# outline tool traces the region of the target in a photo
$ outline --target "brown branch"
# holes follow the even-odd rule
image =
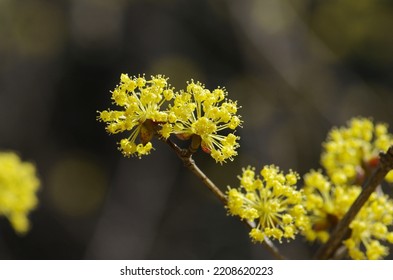
[[[182,149],[170,140],[168,139],[164,141],[175,151],[175,152],[189,170],[200,179],[209,190],[226,206],[228,201],[226,195],[206,176],[199,168],[195,163],[196,162],[192,159],[192,155],[195,149]],[[285,259],[279,252],[279,251],[274,245],[271,240],[265,237],[264,242],[262,243],[267,250],[278,259]],[[254,228],[254,224],[252,222],[245,220],[241,221],[250,229]]]
[[[370,196],[381,183],[385,177],[388,172],[393,168],[393,146],[391,146],[386,153],[380,153],[380,162],[377,168],[365,183],[361,192],[348,211],[345,215],[340,221],[337,225],[335,229],[330,236],[329,240],[318,250],[314,258],[317,259],[328,259],[332,257],[337,249],[341,245],[342,241],[349,233],[349,226],[367,200],[368,200]]]

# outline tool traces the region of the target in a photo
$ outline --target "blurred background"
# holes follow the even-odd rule
[[[96,121],[97,111],[111,107],[110,92],[119,81],[120,74],[165,74],[177,89],[184,88],[189,79],[201,80],[210,89],[225,85],[231,99],[239,101],[244,127],[237,132],[241,137],[241,147],[234,161],[220,166],[206,154],[199,152],[195,158],[200,167],[223,191],[228,186],[238,186],[237,176],[245,166],[252,165],[259,168],[266,164],[277,164],[284,170],[293,169],[303,174],[313,168],[318,169],[322,142],[332,126],[340,126],[353,116],[371,117],[375,120],[392,124],[393,116],[393,1],[381,0],[214,0],[111,0],[0,0],[0,149],[17,151],[23,159],[36,163],[42,184],[39,194],[39,207],[31,213],[32,230],[25,236],[16,235],[6,219],[0,217],[0,259],[254,259],[273,258],[262,246],[252,244],[248,237],[248,230],[237,218],[228,216],[220,203],[181,163],[168,147],[156,141],[151,155],[141,159],[124,157],[117,150],[118,136],[107,136],[103,124]],[[285,256],[296,259],[309,259],[316,248],[297,236],[296,242],[277,244]]]

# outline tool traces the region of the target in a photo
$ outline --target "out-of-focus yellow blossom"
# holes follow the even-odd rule
[[[343,217],[357,197],[361,191],[361,187],[355,185],[351,186],[346,186],[341,184],[337,185],[333,184],[328,178],[322,175],[320,171],[312,171],[304,176],[304,183],[305,205],[306,209],[309,213],[310,226],[302,232],[309,241],[320,240],[323,244],[328,240],[331,231]],[[387,228],[393,225],[393,201],[387,196],[374,192],[370,197],[350,225],[351,233],[350,237],[344,241],[350,257],[354,259],[380,259],[388,255],[389,250],[387,246],[381,244],[381,241],[386,241],[393,244],[393,233]]]
[[[251,230],[250,235],[251,239],[255,242],[263,242],[265,237],[277,239],[281,242],[281,238],[294,239],[297,233],[307,227],[308,220],[306,216],[306,212],[302,204],[303,196],[301,191],[296,190],[296,185],[298,178],[298,174],[292,171],[285,175],[280,171],[278,167],[272,165],[263,167],[260,173],[262,177],[257,176],[253,168],[249,167],[243,169],[243,173],[240,178],[240,189],[228,187],[228,201],[227,208],[230,214],[240,216],[240,218],[256,222],[256,227]]]
[[[188,85],[186,91],[181,91],[174,99],[174,104],[169,107],[168,124],[164,126],[161,133],[166,136],[172,133],[176,134],[180,139],[187,139],[194,135],[198,135],[201,139],[201,146],[204,151],[209,153],[217,162],[222,163],[228,159],[232,160],[237,154],[236,149],[239,145],[238,143],[239,137],[232,133],[224,135],[218,134],[226,130],[235,130],[241,123],[240,117],[237,113],[238,107],[236,102],[226,98],[227,92],[222,88],[218,88],[212,91],[206,89],[204,85],[199,82],[191,81]]]
[[[30,228],[28,217],[29,212],[35,208],[38,202],[37,200],[36,193],[40,184],[39,178],[38,180],[35,167],[32,163],[26,162],[22,162],[18,155],[12,152],[0,152],[0,215],[3,215],[8,218],[16,232],[21,233],[26,233]]]
[[[107,123],[106,129],[109,133],[114,134],[126,131],[131,131],[130,136],[121,140],[119,144],[119,150],[126,156],[132,156],[137,155],[138,157],[149,154],[153,147],[151,141],[156,131],[155,127],[159,124],[167,122],[168,116],[167,112],[160,109],[161,105],[166,101],[170,101],[174,96],[173,89],[169,86],[165,77],[161,75],[151,76],[151,80],[146,80],[144,76],[130,77],[126,74],[121,74],[120,83],[112,92],[112,99],[115,104],[123,108],[120,110],[105,110],[99,113],[98,119]],[[140,141],[138,144],[136,139],[139,134]]]
[[[303,188],[306,199],[304,204],[306,209],[309,213],[310,227],[306,228],[303,233],[309,241],[313,241],[318,240],[324,243],[328,240],[330,235],[329,232],[345,214],[348,210],[361,191],[361,187],[355,186],[348,187],[342,185],[334,186],[326,176],[322,175],[321,171],[311,171],[304,176],[304,188]]]
[[[378,164],[378,156],[379,152],[386,152],[393,143],[393,135],[388,133],[387,125],[379,123],[375,125],[370,119],[364,118],[353,118],[348,123],[347,127],[335,128],[329,132],[326,142],[323,145],[323,152],[321,158],[321,163],[334,184],[361,184],[365,177],[367,177],[372,169]],[[385,178],[389,182],[393,182],[393,171],[390,171]]]
[[[368,259],[373,260],[385,258],[389,253],[389,248],[381,243],[381,241],[386,241],[393,244],[393,231],[389,231],[389,227],[393,226],[393,200],[386,195],[380,195],[376,193],[373,193],[367,202],[360,211],[353,222],[350,225],[350,229],[352,230],[351,237],[344,241],[349,253],[350,257],[354,259]]]

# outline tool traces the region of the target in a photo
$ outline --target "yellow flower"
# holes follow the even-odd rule
[[[120,83],[112,92],[112,97],[114,104],[123,108],[120,110],[105,110],[99,113],[98,119],[106,123],[106,130],[112,134],[118,133],[126,131],[130,131],[129,137],[122,139],[119,144],[119,150],[126,156],[132,156],[137,155],[138,157],[149,154],[153,147],[151,142],[150,142],[156,132],[156,125],[167,122],[168,118],[167,112],[160,109],[161,105],[166,101],[170,101],[174,97],[173,89],[170,88],[165,77],[160,75],[152,76],[150,80],[146,80],[144,76],[134,77],[130,77],[126,74],[121,74]],[[138,134],[140,138],[140,143],[136,143]],[[164,135],[169,137],[169,134]]]
[[[348,187],[340,185],[336,186],[332,184],[328,178],[322,175],[321,171],[311,171],[304,176],[304,181],[305,207],[309,214],[310,226],[302,232],[309,241],[313,241],[318,240],[324,243],[330,238],[330,232],[335,226],[339,220],[343,217],[359,194],[362,188],[355,186]]]
[[[229,187],[227,192],[228,198],[227,208],[230,214],[240,216],[240,218],[256,222],[256,227],[251,230],[250,235],[251,239],[255,242],[263,242],[265,237],[277,239],[281,242],[281,238],[294,239],[298,232],[307,226],[306,212],[302,205],[303,196],[301,191],[296,190],[295,184],[297,184],[298,174],[292,171],[285,175],[280,171],[278,167],[271,165],[263,168],[260,173],[262,178],[256,175],[254,169],[250,167],[243,169],[243,175],[239,177],[241,185],[239,189]]]
[[[236,149],[239,145],[237,142],[240,138],[231,132],[224,135],[218,134],[230,130],[234,130],[241,125],[240,117],[237,113],[238,107],[236,102],[226,98],[227,92],[222,88],[218,88],[212,91],[206,89],[204,85],[198,82],[191,81],[188,85],[186,91],[182,91],[174,97],[174,104],[170,106],[168,120],[172,125],[164,127],[167,135],[169,130],[183,139],[187,139],[194,135],[198,135],[201,139],[201,146],[204,151],[209,153],[218,162],[223,163],[228,159],[232,160],[237,154]]]
[[[35,208],[37,204],[36,192],[40,184],[40,182],[36,175],[36,171],[34,165],[28,162],[22,162],[16,154],[11,152],[0,152],[0,215],[3,215],[9,219],[16,232],[21,233],[26,233],[29,229],[29,225],[28,216],[29,212]]]
[[[336,185],[318,171],[312,171],[304,176],[304,181],[305,207],[309,214],[310,225],[304,229],[302,233],[309,241],[313,241],[318,240],[324,243],[329,239],[331,231],[343,217],[357,197],[361,191],[361,187],[354,185]],[[351,233],[350,237],[343,242],[347,249],[350,257],[354,259],[380,259],[388,255],[388,247],[382,244],[381,241],[386,241],[393,244],[393,233],[387,228],[393,225],[393,201],[385,195],[380,195],[375,192],[370,197],[350,225]]]
[[[326,142],[323,145],[323,152],[321,158],[321,162],[332,182],[336,184],[342,184],[351,183],[361,184],[364,178],[368,176],[378,163],[378,156],[379,152],[386,152],[390,145],[393,145],[393,135],[387,132],[387,125],[379,123],[375,125],[370,119],[364,118],[353,118],[348,123],[347,127],[335,128],[329,132]],[[393,172],[389,172],[385,179],[389,182],[393,182]]]
[[[356,217],[354,221],[350,224],[350,228],[352,231],[350,238],[344,241],[349,253],[350,257],[354,259],[371,259],[369,260],[381,259],[389,254],[389,248],[381,243],[381,241],[386,241],[390,243],[393,243],[391,239],[393,232],[389,231],[389,227],[393,225],[393,200],[386,195],[380,195],[375,192],[370,197],[366,204],[362,208]]]

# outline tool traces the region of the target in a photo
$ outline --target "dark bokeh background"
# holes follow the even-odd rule
[[[291,168],[303,174],[312,168],[318,168],[321,144],[331,126],[342,125],[352,116],[366,116],[392,124],[393,86],[393,2],[385,0],[217,0],[213,1],[203,0],[63,0],[0,0],[0,149],[18,151],[24,159],[36,162],[42,184],[39,207],[31,215],[32,229],[28,235],[20,237],[15,234],[5,218],[0,218],[0,259],[237,259],[272,258],[262,247],[251,243],[244,225],[235,218],[227,216],[221,204],[179,161],[164,143],[154,143],[156,149],[149,157],[126,159],[115,148],[119,137],[106,135],[103,124],[96,121],[97,111],[110,107],[110,92],[118,82],[120,73],[165,74],[176,88],[183,88],[190,78],[203,81],[210,89],[220,86],[226,86],[230,97],[241,104],[244,127],[238,131],[241,137],[241,147],[235,161],[221,166],[204,153],[197,153],[196,159],[201,168],[225,191],[226,185],[237,186],[241,168],[250,164],[257,167],[274,162],[285,170]],[[278,245],[288,258],[307,259],[315,249],[298,236],[297,241]]]

